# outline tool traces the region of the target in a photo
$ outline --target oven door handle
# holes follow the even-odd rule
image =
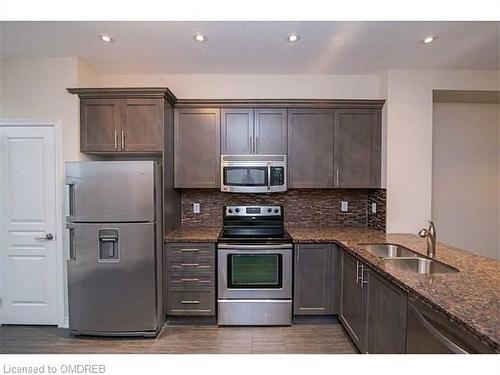
[[[251,250],[253,249],[257,250],[274,249],[292,249],[292,244],[280,244],[258,245],[250,245],[228,244],[218,244],[218,248],[221,249],[247,250]]]

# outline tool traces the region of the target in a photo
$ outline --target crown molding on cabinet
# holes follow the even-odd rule
[[[303,108],[332,108],[336,109],[365,108],[370,108],[381,109],[386,101],[382,99],[371,100],[351,99],[180,99],[175,103],[176,107],[223,107],[237,107],[241,108],[250,107],[257,107],[261,108],[272,107]]]
[[[165,98],[173,105],[178,101],[175,95],[167,88],[137,87],[139,88],[69,88],[66,90],[72,94],[77,94],[80,98],[84,98],[88,99],[93,98],[125,98],[129,97],[138,98]]]

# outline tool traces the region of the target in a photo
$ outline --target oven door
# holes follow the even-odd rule
[[[290,299],[292,295],[292,266],[293,258],[291,245],[228,245],[220,244],[218,250],[218,297],[222,299]]]

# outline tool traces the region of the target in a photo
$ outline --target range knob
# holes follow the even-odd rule
[[[276,207],[274,210],[275,213],[278,213],[279,211],[278,207],[277,209]]]
[[[272,209],[271,208],[267,208],[267,212],[270,213],[272,212]]]
[[[236,208],[235,211],[237,213],[241,212],[240,211],[240,208]]]
[[[234,212],[233,211],[230,207],[228,210],[228,214],[229,212],[230,214]]]

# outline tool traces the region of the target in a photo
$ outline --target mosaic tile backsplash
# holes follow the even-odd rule
[[[290,190],[284,193],[266,194],[243,194],[225,193],[212,189],[183,189],[182,194],[182,225],[188,227],[222,227],[222,211],[224,205],[283,205],[285,214],[285,225],[290,227],[304,226],[308,227],[329,226],[342,226],[371,227],[381,230],[385,230],[385,189],[312,189]],[[348,201],[349,212],[340,212],[340,201]],[[193,214],[193,205],[196,202],[200,203],[201,213]],[[377,214],[371,214],[371,202],[377,202]]]

